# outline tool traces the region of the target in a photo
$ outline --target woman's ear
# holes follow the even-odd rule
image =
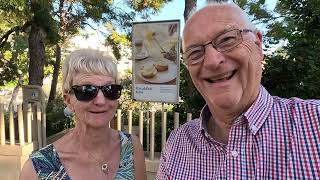
[[[74,109],[71,102],[71,98],[70,94],[64,93],[63,96],[65,105],[66,105],[71,112],[74,112]]]

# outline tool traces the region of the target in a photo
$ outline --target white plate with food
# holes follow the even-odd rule
[[[143,60],[149,57],[149,55],[147,51],[141,51],[141,52],[135,55],[135,60]]]
[[[145,81],[151,83],[159,84],[161,83],[165,83],[169,82],[173,80],[177,77],[178,66],[174,62],[169,60],[165,58],[147,58],[147,59],[136,62],[135,67],[136,75]]]

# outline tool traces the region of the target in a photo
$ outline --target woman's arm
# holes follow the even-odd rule
[[[133,148],[134,160],[135,178],[135,179],[140,180],[146,180],[146,170],[145,163],[144,152],[141,144],[139,140],[136,136],[132,135]]]
[[[24,165],[22,169],[20,174],[20,178],[18,179],[23,180],[38,180],[38,177],[33,167],[33,165],[31,159],[29,159]]]

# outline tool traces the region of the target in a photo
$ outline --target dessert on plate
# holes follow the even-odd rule
[[[154,65],[156,66],[154,67],[158,70],[156,71],[162,72],[168,70],[168,63],[166,61],[162,60],[157,60],[159,61],[156,61]]]
[[[141,71],[140,71],[142,76],[145,78],[153,78],[157,73],[158,72],[154,65],[151,65],[147,66],[142,66]]]

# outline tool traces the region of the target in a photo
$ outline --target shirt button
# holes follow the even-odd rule
[[[236,151],[231,151],[231,155],[234,157],[236,157],[240,154]]]

